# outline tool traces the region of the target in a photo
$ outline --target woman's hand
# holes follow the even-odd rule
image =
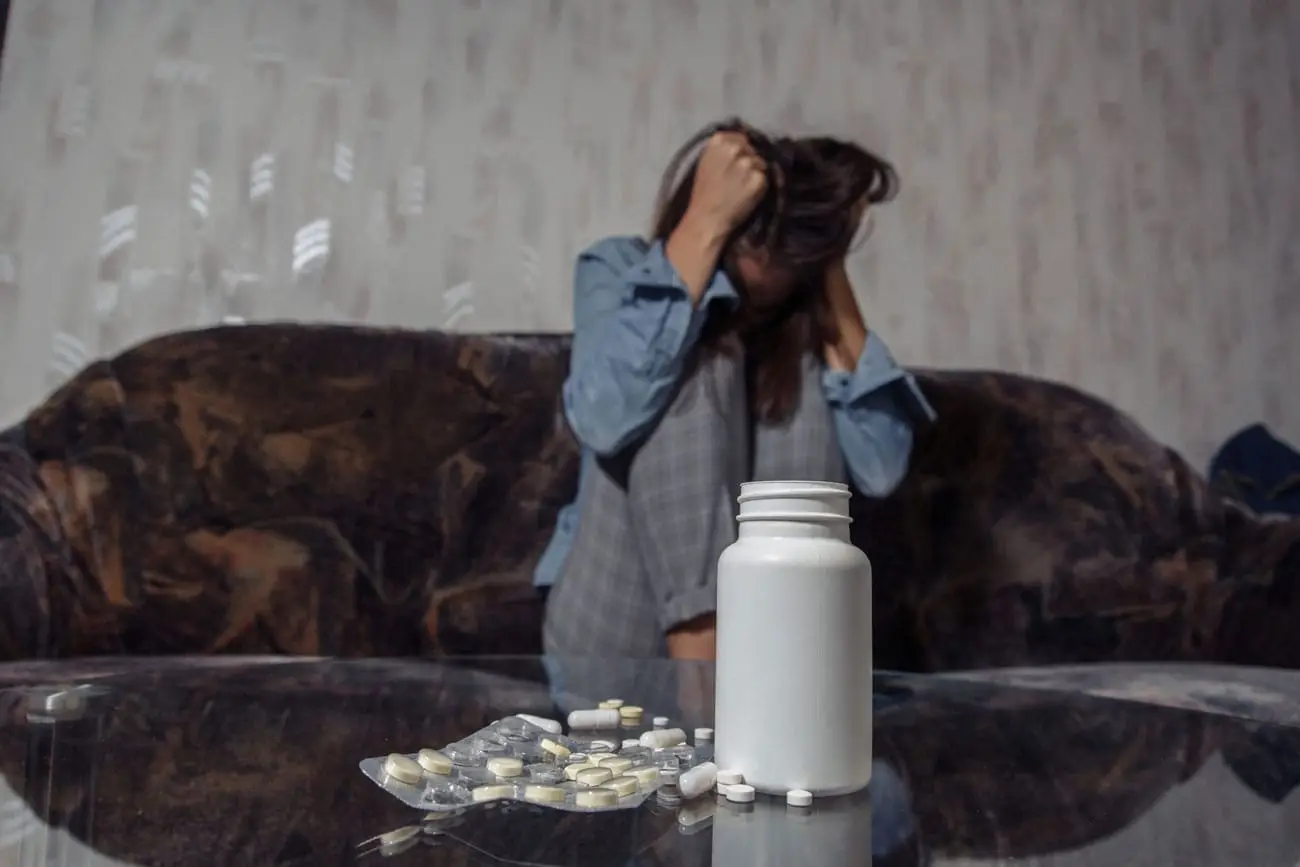
[[[710,230],[726,237],[748,217],[761,200],[767,189],[766,165],[753,149],[745,133],[734,131],[718,132],[710,138],[704,148],[697,165],[690,203],[684,221]]]

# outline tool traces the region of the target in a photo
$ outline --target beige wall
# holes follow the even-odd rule
[[[878,215],[875,239],[852,264],[868,316],[907,363],[1008,368],[1068,380],[1113,400],[1199,462],[1235,427],[1260,417],[1300,441],[1300,245],[1300,0],[510,0],[16,0],[0,83],[0,423],[14,419],[82,360],[156,333],[236,316],[341,319],[463,329],[565,329],[569,323],[569,261],[580,245],[604,233],[641,230],[660,169],[674,146],[700,124],[731,111],[768,124],[862,137],[898,162],[906,185],[903,199]]]

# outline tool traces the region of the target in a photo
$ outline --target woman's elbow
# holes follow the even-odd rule
[[[602,458],[618,454],[634,442],[639,435],[642,426],[640,419],[621,410],[622,402],[614,395],[594,394],[566,384],[564,391],[564,410],[566,419],[575,437],[581,445]]]
[[[882,499],[892,494],[904,481],[909,471],[912,448],[912,438],[910,429],[892,431],[890,436],[868,437],[860,438],[848,460],[850,472],[856,487],[865,496]]]

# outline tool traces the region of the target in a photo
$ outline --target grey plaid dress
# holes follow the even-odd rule
[[[754,480],[846,480],[846,469],[821,383],[821,365],[811,356],[805,360],[801,404],[786,424],[749,426],[742,358],[715,356],[701,363],[678,389],[666,413],[642,444],[613,459],[590,458],[578,502],[578,529],[565,565],[549,595],[544,633],[546,653],[561,657],[657,657],[666,655],[665,633],[670,627],[715,610],[716,565],[721,552],[736,539],[736,499],[741,481]]]

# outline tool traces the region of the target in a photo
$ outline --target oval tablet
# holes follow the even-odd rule
[[[577,775],[583,771],[595,768],[597,766],[589,762],[581,762],[568,765],[564,771],[566,779],[573,781],[577,779]]]
[[[538,803],[563,803],[566,795],[565,790],[557,786],[541,785],[527,785],[524,791],[524,799]]]
[[[523,771],[523,763],[521,759],[512,757],[497,757],[488,759],[486,766],[488,771],[499,777],[515,777],[521,775]]]
[[[578,710],[571,712],[568,716],[568,724],[571,729],[582,730],[614,729],[620,725],[621,717],[617,709],[592,709],[590,710]]]
[[[613,778],[613,773],[608,768],[596,767],[592,767],[581,771],[574,777],[574,781],[581,785],[591,787],[599,786]]]
[[[514,714],[517,717],[552,734],[562,734],[563,730],[563,726],[558,721],[529,714]]]
[[[581,808],[590,808],[609,807],[617,805],[618,797],[614,791],[604,788],[595,788],[578,791],[575,796],[575,805]]]
[[[627,797],[636,793],[639,789],[639,784],[636,778],[628,776],[621,776],[613,778],[600,786],[615,792],[620,798]]]
[[[644,709],[638,706],[625,705],[619,708],[618,708],[621,717],[625,719],[641,717]]]
[[[594,752],[589,755],[589,761],[594,764],[599,765],[603,764],[605,761],[617,758],[617,754],[610,752]]]
[[[383,767],[384,773],[393,779],[406,784],[413,785],[418,784],[423,778],[423,770],[415,761],[406,756],[399,754],[390,754],[385,760]]]
[[[619,710],[625,705],[622,699],[608,699],[598,703],[598,709],[608,709]]]
[[[438,775],[447,775],[451,773],[453,764],[449,758],[439,751],[426,748],[419,751],[416,757],[416,762],[427,772]]]
[[[513,786],[509,785],[485,785],[477,787],[472,791],[472,797],[474,802],[481,802],[499,799],[513,798],[515,794],[515,790]]]
[[[665,749],[684,744],[686,740],[686,733],[681,728],[671,728],[669,729],[658,729],[643,733],[640,738],[640,745],[654,749]]]

